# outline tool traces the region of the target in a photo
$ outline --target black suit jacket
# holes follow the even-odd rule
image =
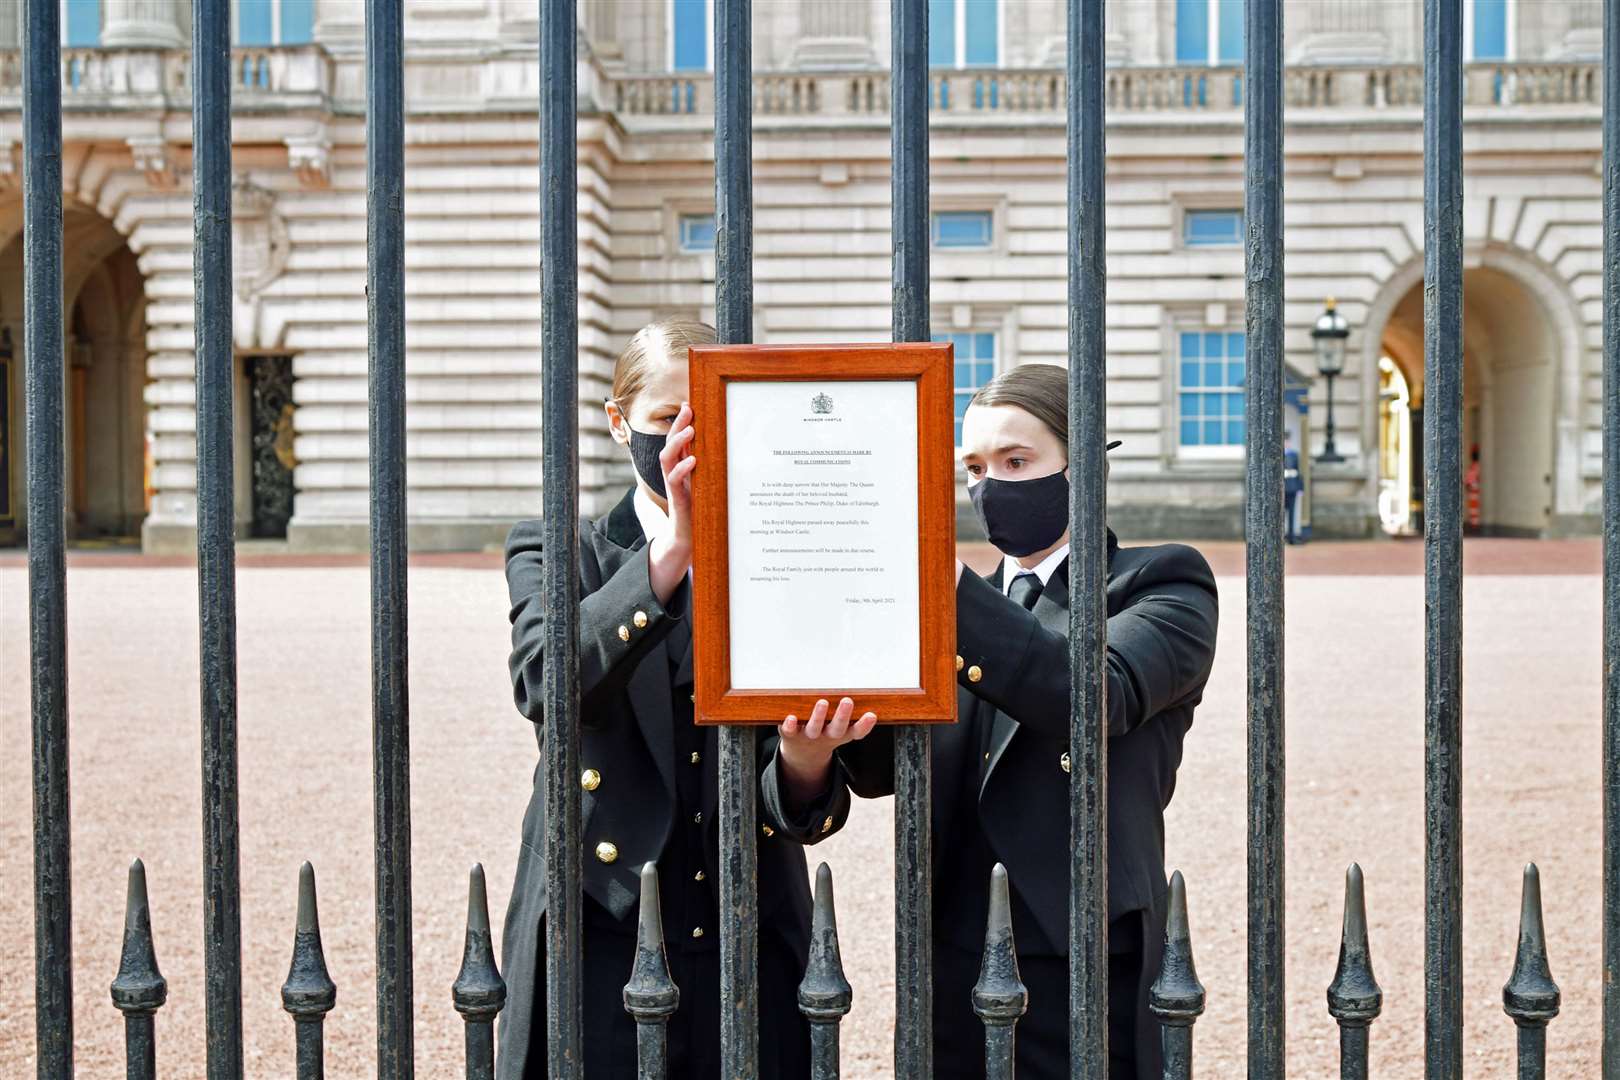
[[[581,768],[597,772],[596,788],[582,792],[580,845],[584,893],[618,919],[629,919],[638,905],[640,867],[660,858],[672,830],[676,804],[672,667],[666,641],[674,625],[687,617],[690,585],[683,582],[666,607],[651,592],[648,548],[629,493],[603,518],[580,522],[581,579],[579,649]],[[848,793],[837,783],[822,798],[790,813],[778,796],[774,731],[760,740],[758,759],[763,765],[757,814],[762,828],[758,846],[759,924],[775,928],[803,964],[808,949],[811,903],[803,844],[813,843],[841,827],[849,811]],[[541,769],[536,768],[534,789],[523,823],[517,871],[505,923],[502,966],[510,995],[501,1016],[499,1076],[515,1080],[522,1076],[536,1003],[543,1004],[541,919],[547,909],[545,840],[548,830]],[[544,623],[542,521],[529,519],[514,526],[505,547],[513,644],[509,662],[517,709],[532,721],[543,748]],[[718,888],[717,735],[708,728],[702,756],[707,878]],[[604,863],[596,852],[601,842],[615,845],[617,858]]]
[[[1032,612],[1004,596],[999,569],[989,580],[965,569],[956,593],[959,670],[958,723],[932,728],[933,824],[936,874],[940,853],[953,848],[974,812],[995,855],[1008,869],[1010,883],[1032,911],[1046,940],[1067,954],[1070,844],[1068,830],[1069,667],[1067,562],[1047,584]],[[1110,920],[1136,910],[1161,911],[1165,890],[1163,812],[1173,792],[1183,742],[1213,663],[1218,609],[1213,574],[1197,550],[1177,545],[1122,549],[1108,533],[1108,899]],[[892,731],[880,729],[872,737],[839,750],[854,792],[870,798],[893,793]],[[977,806],[965,806],[954,796],[972,780],[979,791]],[[936,889],[987,888],[987,882],[936,882]]]

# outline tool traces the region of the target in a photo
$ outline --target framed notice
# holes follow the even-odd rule
[[[695,714],[698,723],[778,723],[788,714],[807,717],[817,698],[853,697],[858,711],[875,710],[881,722],[934,722],[955,720],[955,519],[951,344],[918,343],[827,346],[693,346],[690,352],[695,433],[693,603]]]

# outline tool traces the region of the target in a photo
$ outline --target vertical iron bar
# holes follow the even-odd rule
[[[64,370],[63,333],[60,8],[57,0],[29,0],[24,11],[24,333],[28,566],[30,617],[30,671],[34,869],[36,1066],[38,1078],[71,1078],[73,1070],[70,815],[68,756],[64,467]]]
[[[484,871],[481,864],[474,864],[469,875],[468,913],[462,965],[452,988],[452,1002],[465,1022],[465,1080],[494,1080],[494,1022],[506,1002],[507,989],[496,965],[493,948]]]
[[[564,554],[545,560],[542,586],[545,603],[543,701],[545,724],[543,746],[546,822],[546,1031],[550,1080],[577,1080],[582,1074],[582,1002],[578,648],[580,579],[578,565],[578,475],[576,81],[576,5],[574,0],[543,0],[540,12],[541,89],[540,96],[542,262],[541,334],[543,529],[544,551]]]
[[[745,726],[727,726],[719,731],[720,953],[722,1076],[727,1080],[751,1080],[758,1072],[758,981],[757,958],[759,919],[757,892],[757,729]],[[714,13],[716,252],[715,316],[718,341],[723,344],[750,343],[753,337],[752,220],[752,87],[751,0],[716,0]]]
[[[1514,968],[1503,990],[1504,1010],[1517,1024],[1518,1080],[1545,1080],[1546,1026],[1560,1011],[1561,995],[1550,971],[1544,929],[1539,872],[1535,864],[1529,863],[1523,873],[1520,925]]]
[[[1462,864],[1461,833],[1462,593],[1461,440],[1463,361],[1462,0],[1424,0],[1425,373],[1424,446],[1425,471],[1426,700],[1425,717],[1425,1017],[1427,1080],[1460,1080],[1462,1073]]]
[[[1106,441],[1106,234],[1105,229],[1104,0],[1069,0],[1067,34],[1068,343],[1069,347],[1070,584],[1069,639],[1071,667],[1069,821],[1071,844],[1069,921],[1070,1075],[1076,1079],[1103,1076],[1108,1070],[1107,779],[1106,590],[1107,574],[1105,453]]]
[[[1164,1080],[1191,1080],[1193,1073],[1193,1026],[1205,1008],[1205,990],[1197,977],[1191,945],[1184,878],[1177,870],[1170,879],[1164,953],[1160,973],[1150,989],[1149,1008],[1160,1022]]]
[[[143,863],[137,857],[129,868],[123,943],[119,970],[111,986],[111,1000],[125,1017],[126,1080],[155,1080],[155,1013],[166,1001],[167,985],[157,966],[150,922],[149,904]]]
[[[295,1020],[296,1080],[324,1080],[324,1017],[335,1006],[336,988],[329,976],[325,962],[319,923],[314,870],[307,860],[300,869],[295,942],[288,975],[281,989],[283,1007]]]
[[[1028,1008],[1029,994],[1019,974],[1011,915],[1007,872],[1003,864],[997,863],[992,870],[984,944],[979,978],[972,991],[973,1010],[985,1027],[985,1072],[987,1080],[1014,1080],[1016,1024]]]
[[[207,0],[193,0],[194,292],[195,321],[197,526],[205,903],[205,977],[207,1069],[208,1080],[238,1080],[243,1075],[237,739],[235,524],[233,463],[234,381],[230,80],[230,8]]]
[[[1359,865],[1352,863],[1347,871],[1340,954],[1335,976],[1327,991],[1328,1008],[1340,1027],[1340,1080],[1367,1080],[1370,1024],[1381,1013],[1382,993],[1372,971],[1365,906],[1363,874]]]
[[[841,1019],[850,1011],[854,994],[843,972],[838,938],[831,869],[824,861],[817,870],[809,955],[805,974],[798,990],[800,1010],[810,1024],[811,1040],[811,1080],[838,1080],[840,1073],[839,1040]]]
[[[402,0],[366,0],[366,87],[369,397],[372,690],[376,917],[378,1077],[382,1080],[408,1080],[414,1073],[412,994],[408,659],[404,252],[404,122],[402,56]]]
[[[894,1043],[895,1075],[906,1078],[933,1075],[933,967],[931,833],[931,734],[925,726],[907,725],[895,730],[895,875],[896,1021]],[[928,40],[928,0],[891,0],[891,128],[892,338],[897,342],[926,341],[930,338]]]
[[[1603,57],[1603,200],[1604,270],[1602,395],[1603,423],[1603,738],[1603,981],[1602,1068],[1604,1080],[1620,1080],[1620,73],[1620,0],[1605,0]]]
[[[1284,812],[1285,778],[1283,531],[1283,326],[1284,322],[1282,0],[1249,0],[1245,5],[1244,83],[1246,196],[1246,491],[1245,506],[1248,685],[1248,850],[1247,854],[1248,958],[1248,1075],[1253,1080],[1285,1075],[1285,923]]]
[[[661,914],[658,877],[655,862],[648,861],[641,870],[637,947],[630,978],[623,990],[624,1008],[635,1019],[637,1030],[637,1073],[639,1080],[664,1080],[667,1075],[667,1023],[678,1009],[680,993],[671,976],[668,964]]]

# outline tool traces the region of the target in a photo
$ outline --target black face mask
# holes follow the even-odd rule
[[[1069,483],[1065,472],[1061,470],[1045,477],[1022,481],[1007,481],[985,477],[969,488],[970,499],[990,542],[1007,556],[1023,557],[1045,549],[1057,542],[1068,525],[1069,511]]]
[[[667,435],[663,433],[644,433],[629,427],[627,422],[626,427],[629,432],[629,451],[636,472],[652,491],[661,498],[668,498],[660,462],[660,455],[666,445]]]

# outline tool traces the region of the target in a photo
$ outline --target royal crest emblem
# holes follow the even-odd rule
[[[827,393],[822,392],[816,394],[811,400],[811,407],[814,414],[830,414],[833,410],[833,400]]]

